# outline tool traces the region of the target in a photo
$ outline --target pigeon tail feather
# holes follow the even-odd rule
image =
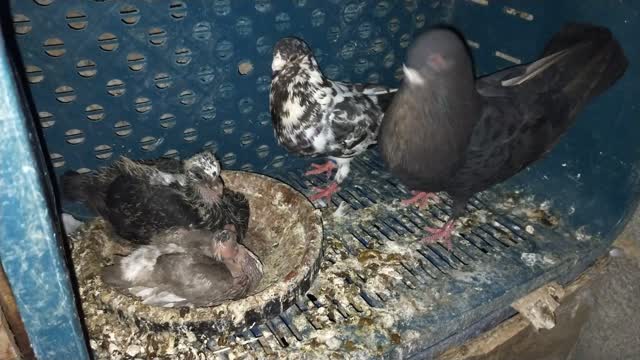
[[[559,65],[550,69],[563,72],[562,77],[573,79],[563,84],[562,90],[566,95],[580,103],[585,104],[590,100],[604,92],[623,76],[628,66],[628,60],[620,44],[608,28],[585,24],[571,23],[566,25],[549,41],[543,53],[545,57],[569,48],[571,53],[558,59]]]

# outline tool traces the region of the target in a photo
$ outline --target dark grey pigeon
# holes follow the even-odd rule
[[[222,230],[215,232],[179,228],[169,230],[153,237],[150,245],[141,246],[125,257],[116,257],[114,264],[102,269],[102,280],[111,286],[123,289],[140,298],[144,304],[163,307],[192,307],[215,306],[225,301],[239,299],[248,295],[259,283],[263,274],[262,263],[251,251],[235,241],[236,235],[234,226],[227,226]]]
[[[428,242],[444,240],[450,249],[450,238],[455,219],[463,214],[466,203],[471,196],[511,177],[550,151],[590,101],[608,89],[625,73],[628,62],[620,45],[606,28],[583,24],[568,24],[550,40],[539,61],[526,65],[520,65],[474,80],[470,56],[462,39],[453,31],[441,28],[433,29],[418,37],[408,52],[408,60],[404,70],[405,80],[385,115],[379,139],[383,158],[392,174],[414,191],[414,197],[406,202],[424,205],[434,192],[445,191],[453,197],[453,215],[442,229],[426,229],[433,234],[426,238]]]
[[[306,173],[308,176],[327,172],[330,177],[332,171],[337,168],[335,179],[327,188],[321,189],[309,199],[313,200],[321,198],[330,199],[333,193],[339,190],[338,186],[348,175],[352,159],[365,151],[376,142],[380,123],[383,116],[383,112],[394,91],[378,85],[349,84],[331,80],[324,76],[310,48],[300,38],[288,37],[277,41],[273,51],[271,92],[270,90],[270,106],[275,133],[278,143],[290,152],[298,155],[314,157],[323,156],[329,157],[330,161],[323,165],[313,164],[313,169]]]
[[[232,224],[237,227],[240,242],[247,231],[250,213],[249,204],[244,195],[225,188],[220,175],[221,169],[219,163],[213,154],[205,151],[183,161],[172,159],[142,160],[135,161],[122,156],[110,166],[93,173],[81,174],[71,171],[64,174],[61,179],[63,196],[70,201],[81,202],[110,223],[117,235],[133,243],[146,244],[152,236],[173,227],[190,227],[213,231],[222,229],[225,224]]]

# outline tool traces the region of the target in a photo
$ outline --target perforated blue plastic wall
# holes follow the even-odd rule
[[[426,26],[427,22],[442,19],[439,1],[370,2],[364,1],[230,1],[64,1],[12,1],[15,26],[30,84],[55,169],[94,169],[125,153],[133,158],[188,155],[205,148],[213,149],[228,169],[237,168],[260,171],[268,167],[281,167],[285,158],[285,152],[275,144],[268,105],[272,45],[282,36],[298,35],[309,41],[327,75],[335,79],[396,84],[402,57],[414,32]]]

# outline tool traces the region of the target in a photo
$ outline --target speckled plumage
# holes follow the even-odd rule
[[[474,80],[470,57],[461,38],[448,29],[434,29],[419,37],[410,50],[403,84],[386,113],[380,136],[381,153],[391,172],[410,188],[426,192],[447,191],[454,199],[453,219],[461,215],[470,196],[509,178],[546,154],[574,122],[578,113],[594,98],[612,86],[626,71],[627,61],[622,49],[609,30],[591,25],[569,24],[553,37],[539,60],[531,64],[517,66]]]
[[[113,265],[105,267],[102,271],[103,281],[112,286],[125,289],[142,300],[147,305],[167,307],[190,306],[216,306],[224,301],[238,299],[245,296],[257,286],[263,274],[262,263],[253,253],[235,241],[236,235],[234,230],[225,229],[214,233],[208,231],[177,228],[159,234],[151,239],[151,244],[139,247],[126,257],[117,258]]]
[[[338,170],[335,181],[341,183],[349,174],[349,163],[352,158],[362,153],[375,143],[383,114],[384,102],[390,98],[393,90],[373,85],[348,84],[328,79],[322,73],[309,47],[300,39],[290,37],[281,39],[274,47],[270,99],[270,105],[274,129],[278,143],[290,152],[305,156],[328,156],[337,162]]]
[[[234,224],[238,230],[239,241],[243,238],[248,227],[250,209],[247,199],[242,195],[225,188],[220,177],[220,165],[211,152],[203,152],[183,161],[168,159],[134,161],[123,157],[110,166],[89,174],[67,173],[61,178],[63,194],[67,200],[85,203],[89,208],[106,219],[113,227],[116,234],[132,243],[146,244],[152,236],[172,227],[189,227],[212,230],[222,229],[225,224]]]

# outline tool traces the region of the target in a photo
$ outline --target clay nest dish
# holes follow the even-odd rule
[[[114,255],[123,253],[123,246],[113,240],[110,229],[103,219],[98,218],[82,226],[72,237],[72,257],[78,280],[83,307],[90,306],[115,313],[125,321],[132,321],[139,327],[154,330],[168,330],[187,327],[196,333],[210,335],[248,329],[254,324],[267,320],[279,314],[293,304],[296,298],[307,291],[317,274],[322,256],[323,229],[320,213],[303,195],[284,183],[269,177],[249,172],[223,171],[222,176],[226,185],[233,190],[243,192],[250,202],[251,212],[250,226],[244,244],[257,255],[263,263],[264,275],[258,287],[247,298],[226,302],[214,307],[190,308],[162,308],[143,304],[137,298],[103,283],[100,277],[100,268],[111,263]]]

